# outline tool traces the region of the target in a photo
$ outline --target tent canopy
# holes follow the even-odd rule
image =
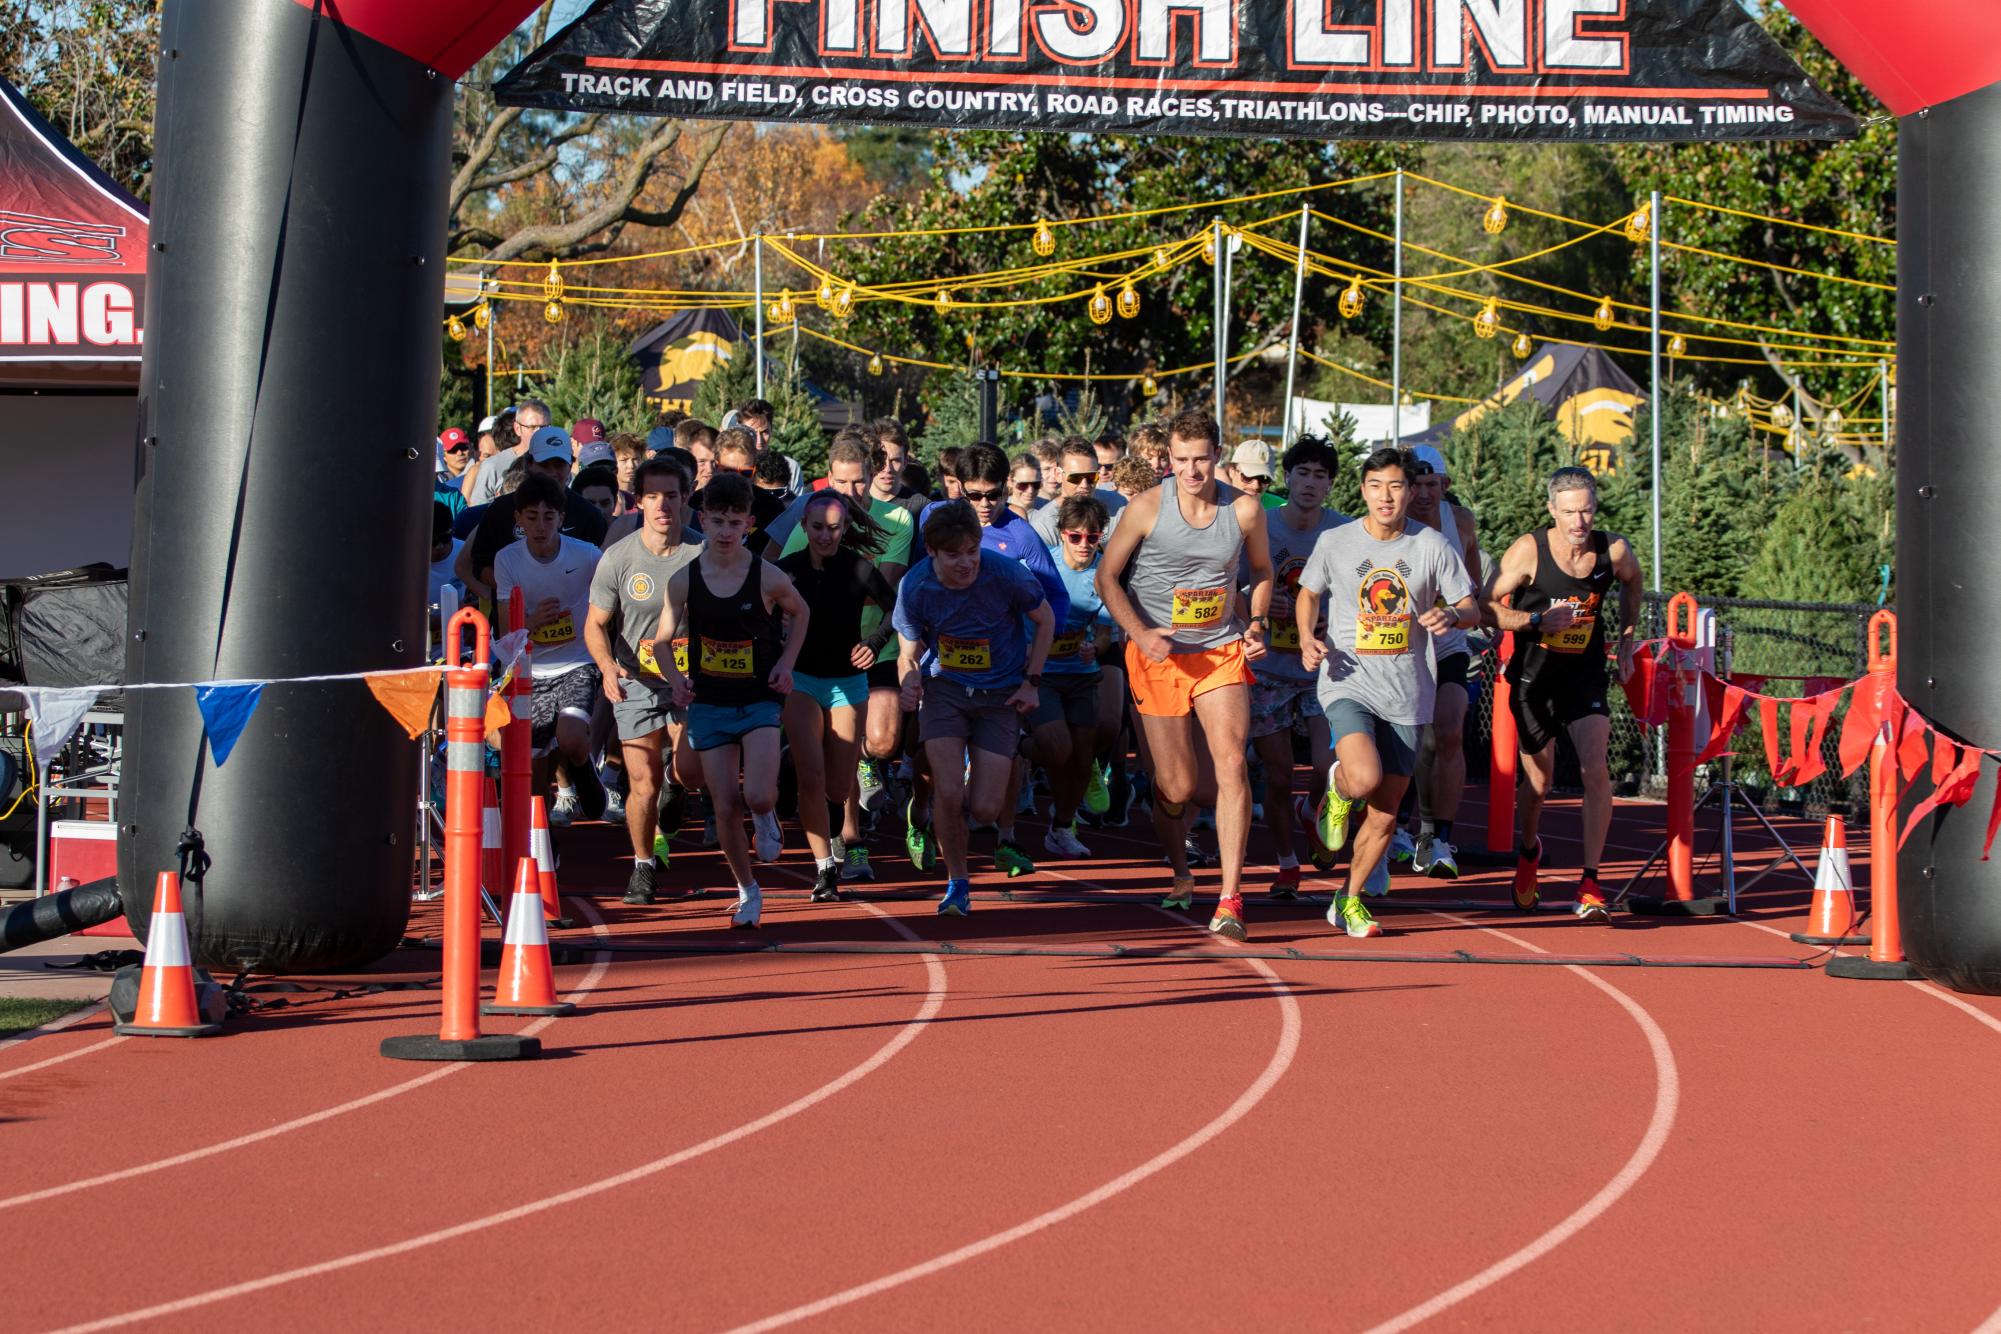
[[[13,86],[0,79],[0,385],[135,385],[141,353],[148,228],[144,207],[58,133]]]
[[[629,345],[626,356],[640,368],[642,396],[659,407],[691,411],[701,380],[715,367],[731,360],[739,344],[747,341],[739,325],[726,312],[715,310],[690,310],[679,313],[648,330]],[[822,429],[832,431],[861,418],[861,403],[844,401],[807,380],[800,387],[817,402]],[[767,372],[776,365],[767,354]]]
[[[1515,377],[1479,403],[1422,433],[1405,436],[1405,444],[1433,443],[1526,396],[1540,405],[1584,455],[1596,454],[1609,468],[1614,447],[1629,441],[1633,432],[1633,411],[1646,397],[1638,385],[1600,348],[1553,344],[1539,345]]]

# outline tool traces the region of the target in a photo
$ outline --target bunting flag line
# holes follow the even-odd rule
[[[411,739],[417,739],[429,730],[440,682],[439,673],[426,670],[416,670],[397,674],[367,677],[366,685],[379,704],[402,726]]]
[[[224,765],[256,707],[264,687],[263,683],[200,686],[195,689],[195,699],[204,721],[213,760],[218,768]]]

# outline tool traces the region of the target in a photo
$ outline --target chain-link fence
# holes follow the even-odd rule
[[[1805,696],[1860,677],[1866,669],[1868,621],[1879,608],[1868,603],[1831,604],[1716,598],[1700,600],[1701,608],[1716,612],[1719,666],[1739,676],[1763,676],[1767,683],[1743,682],[1762,693],[1792,697]],[[1846,701],[1822,740],[1828,770],[1803,788],[1772,788],[1757,709],[1751,708],[1736,739],[1730,775],[1763,805],[1818,817],[1829,812],[1852,815],[1867,808],[1864,772],[1842,779],[1836,753]],[[1616,684],[1610,692],[1611,730],[1608,759],[1617,795],[1661,797],[1665,786],[1664,730],[1641,727]],[[1488,762],[1497,649],[1491,644],[1479,658],[1483,686],[1468,732],[1469,763],[1482,767]],[[1643,640],[1665,636],[1667,594],[1647,593],[1639,633]],[[1580,786],[1577,764],[1567,738],[1558,739],[1557,789],[1576,792]],[[1723,760],[1697,771],[1698,792],[1725,773]],[[1780,754],[1789,751],[1790,738],[1781,738]]]

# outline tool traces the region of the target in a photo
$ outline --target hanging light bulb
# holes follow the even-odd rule
[[[1771,411],[1771,420],[1774,426],[1785,428],[1793,424],[1794,416],[1790,407],[1782,402],[1774,405]]]
[[[488,305],[483,301],[474,308],[472,315],[472,321],[475,328],[483,331],[488,327],[491,317]]]
[[[953,307],[953,301],[950,291],[946,289],[940,289],[936,295],[935,306],[938,311],[942,313],[947,312]]]
[[[778,309],[780,322],[789,322],[796,316],[796,306],[793,296],[788,289],[783,289],[776,304]]]
[[[1839,409],[1831,409],[1823,418],[1823,424],[1824,433],[1831,436],[1839,434],[1845,425],[1845,418]]]
[[[1483,229],[1490,234],[1498,234],[1505,230],[1509,217],[1504,196],[1496,196],[1489,208],[1483,216],[1482,223]]]
[[[885,368],[883,358],[877,353],[872,353],[868,365],[869,374],[876,376],[882,376]]]
[[[1095,288],[1088,304],[1088,314],[1093,323],[1103,325],[1111,319],[1113,311],[1113,302],[1101,285]]]
[[[1214,228],[1205,233],[1202,251],[1204,262],[1211,265],[1215,265],[1217,254]]]
[[[446,329],[453,342],[464,342],[468,335],[467,327],[455,313],[447,319]]]
[[[1169,267],[1169,252],[1165,246],[1157,246],[1153,252],[1153,264],[1157,269],[1164,270]]]
[[[1136,317],[1141,307],[1141,298],[1129,280],[1121,288],[1117,297],[1117,309],[1120,316],[1129,319]]]
[[[1512,341],[1511,350],[1518,359],[1526,359],[1531,353],[1533,349],[1533,343],[1526,331],[1518,332]]]
[[[1149,372],[1141,380],[1140,388],[1143,397],[1150,400],[1158,395],[1159,387],[1157,379]]]
[[[1684,356],[1687,350],[1687,344],[1684,335],[1677,332],[1670,337],[1667,346],[1668,355],[1673,358],[1678,358]]]
[[[1476,336],[1484,340],[1493,338],[1499,330],[1499,319],[1497,301],[1490,297],[1473,321],[1473,328]]]
[[[1046,220],[1039,220],[1031,240],[1032,248],[1037,255],[1046,256],[1052,254],[1056,244],[1056,236]]]
[[[844,286],[835,293],[833,300],[833,312],[838,318],[845,319],[852,313],[855,297],[854,289],[850,286]]]
[[[545,277],[544,292],[545,298],[551,302],[559,300],[563,292],[564,282],[556,261],[552,259]]]
[[[553,324],[559,323],[564,319],[565,313],[561,300],[551,299],[545,305],[543,309],[543,316],[546,322]]]
[[[1594,327],[1600,331],[1605,331],[1611,328],[1616,316],[1611,297],[1607,296],[1602,298],[1600,303],[1594,312],[1593,319]]]
[[[774,324],[780,324],[784,322],[782,317],[780,304],[776,299],[766,304],[766,316],[768,321]]]
[[[1364,294],[1360,275],[1355,275],[1339,297],[1337,307],[1340,315],[1347,319],[1353,319],[1361,312],[1364,302]]]
[[[830,277],[824,277],[816,292],[816,303],[824,310],[832,309],[835,298],[835,289]]]
[[[1640,206],[1625,220],[1624,233],[1628,240],[1636,244],[1643,243],[1651,237],[1653,227],[1651,202]]]

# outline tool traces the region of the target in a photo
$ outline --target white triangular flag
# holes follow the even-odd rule
[[[16,687],[17,692],[25,696],[32,728],[32,743],[37,766],[45,768],[60,751],[96,700],[99,691],[92,687],[64,688]]]

